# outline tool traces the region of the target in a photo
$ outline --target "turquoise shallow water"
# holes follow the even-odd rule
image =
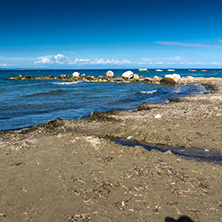
[[[199,85],[179,86],[165,86],[141,83],[134,83],[130,84],[120,83],[92,83],[83,81],[77,82],[62,82],[54,80],[9,80],[10,77],[14,77],[20,74],[25,75],[32,75],[36,77],[42,75],[50,75],[59,76],[62,74],[67,74],[71,75],[74,71],[78,71],[82,74],[98,76],[104,76],[107,70],[17,70],[0,70],[0,130],[5,130],[29,127],[38,124],[45,123],[58,117],[65,119],[75,119],[87,117],[94,111],[105,111],[113,109],[122,110],[132,110],[137,108],[138,104],[143,102],[158,103],[165,103],[171,98],[186,96],[193,94],[200,94],[206,92],[205,88]],[[204,77],[222,77],[222,70],[209,70],[206,72],[199,70],[192,72],[185,70],[177,70],[173,73],[177,73],[183,76],[191,75],[195,77],[203,76]],[[159,72],[152,70],[141,72],[137,70],[131,70],[135,73],[141,75],[150,77],[156,75],[163,76],[172,73],[167,71]],[[116,76],[121,76],[125,70],[113,70]]]

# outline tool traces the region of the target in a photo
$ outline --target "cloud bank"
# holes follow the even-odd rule
[[[166,68],[168,67],[173,68],[179,67],[183,68],[188,67],[222,67],[222,57],[214,58],[207,60],[196,60],[179,56],[170,57],[151,57],[139,58],[135,60],[119,59],[95,58],[74,58],[68,57],[60,53],[55,55],[48,55],[35,58],[26,58],[8,57],[4,57],[0,56],[0,69],[11,68],[81,68],[101,68],[99,67],[106,68],[144,68]]]

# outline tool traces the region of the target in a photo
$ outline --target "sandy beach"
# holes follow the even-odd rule
[[[178,146],[188,149],[197,148],[207,152],[214,151],[222,152],[222,78],[182,78],[181,84],[201,84],[213,91],[209,93],[176,99],[166,104],[155,104],[143,103],[138,106],[138,111],[129,112],[121,111],[111,111],[102,113],[94,112],[89,119],[73,120],[64,120],[60,119],[19,132],[0,132],[0,167],[1,171],[0,204],[0,221],[7,221],[162,221],[166,221],[170,218],[177,219],[181,216],[187,216],[193,221],[222,221],[221,216],[222,205],[221,182],[222,176],[221,165],[206,161],[202,162],[191,159],[184,159],[169,152],[148,151],[141,146],[130,147],[117,144],[112,140],[119,139],[128,139],[146,144],[151,144],[165,146]]]

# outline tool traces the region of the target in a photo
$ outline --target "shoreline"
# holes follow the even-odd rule
[[[177,146],[187,148],[197,148],[222,152],[222,79],[213,79],[195,78],[186,80],[183,84],[202,84],[213,89],[209,93],[179,98],[166,104],[154,104],[144,103],[139,105],[139,110],[131,112],[121,111],[94,112],[89,119],[71,120],[65,120],[57,119],[48,123],[34,126],[20,133],[0,132],[0,169],[2,169],[0,195],[1,193],[1,215],[3,221],[64,221],[68,222],[77,221],[165,221],[167,217],[178,218],[185,215],[195,221],[221,221],[222,196],[221,192],[222,166],[217,164],[184,159],[169,152],[162,153],[156,150],[148,151],[138,144],[134,147],[123,146],[105,138],[121,138],[148,144]]]
[[[48,125],[53,132],[53,127],[50,126],[55,124],[58,128],[61,123],[61,127],[65,126],[66,127],[65,131],[75,131],[75,128],[73,128],[72,123],[75,123],[76,125],[84,123],[89,125],[89,132],[82,132],[89,134],[96,135],[102,138],[107,137],[105,138],[122,139],[126,138],[126,136],[119,137],[115,135],[115,133],[105,131],[96,133],[90,132],[91,128],[90,129],[91,122],[95,121],[99,123],[102,121],[110,127],[110,125],[112,129],[112,122],[116,123],[118,122],[125,121],[126,118],[134,122],[135,117],[140,116],[141,112],[142,113],[152,112],[154,110],[158,110],[157,115],[162,112],[166,109],[171,106],[176,110],[177,108],[175,104],[179,104],[186,103],[188,104],[200,100],[200,104],[210,102],[211,98],[216,94],[222,94],[222,87],[220,86],[222,82],[222,78],[205,78],[201,77],[197,78],[189,78],[183,77],[179,84],[187,85],[190,84],[196,84],[203,85],[207,90],[211,90],[210,92],[204,93],[197,95],[192,95],[185,97],[179,97],[175,99],[169,99],[169,103],[157,104],[153,104],[146,102],[139,104],[137,108],[129,112],[128,110],[112,110],[101,112],[94,111],[90,116],[86,118],[67,120],[58,118],[50,121],[46,123],[35,125],[29,127],[13,129],[5,130],[0,131],[0,135],[9,134],[25,134],[34,131],[39,129],[37,128],[44,128],[48,129]],[[134,141],[138,142],[142,142],[146,144],[153,144],[165,146],[178,146],[186,148],[189,146],[179,145],[172,143],[152,142],[148,142],[143,139],[138,139],[134,137]],[[216,149],[212,149],[212,151],[222,151],[222,147],[221,150]],[[157,117],[156,121],[161,121]],[[192,146],[190,148],[199,148]],[[220,116],[220,113],[216,115]],[[153,116],[155,120],[155,115]]]
[[[182,77],[181,79],[177,80],[171,79],[167,79],[167,81],[162,81],[162,80],[166,79],[158,76],[149,77],[145,77],[141,76],[137,79],[133,78],[132,79],[128,78],[124,78],[119,76],[114,78],[115,77],[111,78],[101,76],[97,77],[91,76],[85,76],[85,74],[83,74],[83,76],[76,77],[72,77],[68,75],[61,75],[60,77],[46,76],[35,77],[31,76],[24,76],[20,75],[16,77],[11,77],[8,79],[13,80],[21,80],[28,79],[33,80],[37,79],[44,80],[53,80],[64,81],[79,82],[83,81],[90,82],[105,82],[114,82],[118,83],[120,82],[129,84],[130,83],[143,83],[157,85],[170,85],[174,86],[179,85],[187,85],[187,83],[183,82],[194,77],[187,76],[189,77]],[[35,125],[31,125],[22,127],[5,129],[6,130],[0,130],[0,132],[22,131],[33,127],[39,125],[46,124],[51,121],[53,121],[56,119],[51,119],[44,123],[40,123]],[[126,109],[115,109],[113,110],[120,111],[132,112],[136,111],[141,104],[139,102],[137,106],[137,107]],[[87,118],[88,119],[95,110],[94,111],[92,110],[91,114],[86,115],[81,118],[77,118],[79,119],[83,119]],[[153,103],[156,104],[163,104],[168,103],[168,102],[173,99],[169,98],[168,97],[167,101],[159,103]],[[206,90],[211,90],[211,88],[206,86]],[[207,92],[203,92],[199,93],[202,94]],[[102,112],[107,112],[105,111],[99,111]],[[66,77],[61,77],[61,76],[65,76]],[[195,94],[195,95],[199,95],[199,94]],[[192,85],[192,83],[189,84]],[[76,118],[72,119],[73,120]]]

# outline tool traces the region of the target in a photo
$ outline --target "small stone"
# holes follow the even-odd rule
[[[156,117],[154,118],[158,119],[162,117],[160,114],[158,114],[154,116]]]
[[[171,154],[169,155],[173,154],[171,150],[167,150],[169,151],[164,152],[164,154]]]

